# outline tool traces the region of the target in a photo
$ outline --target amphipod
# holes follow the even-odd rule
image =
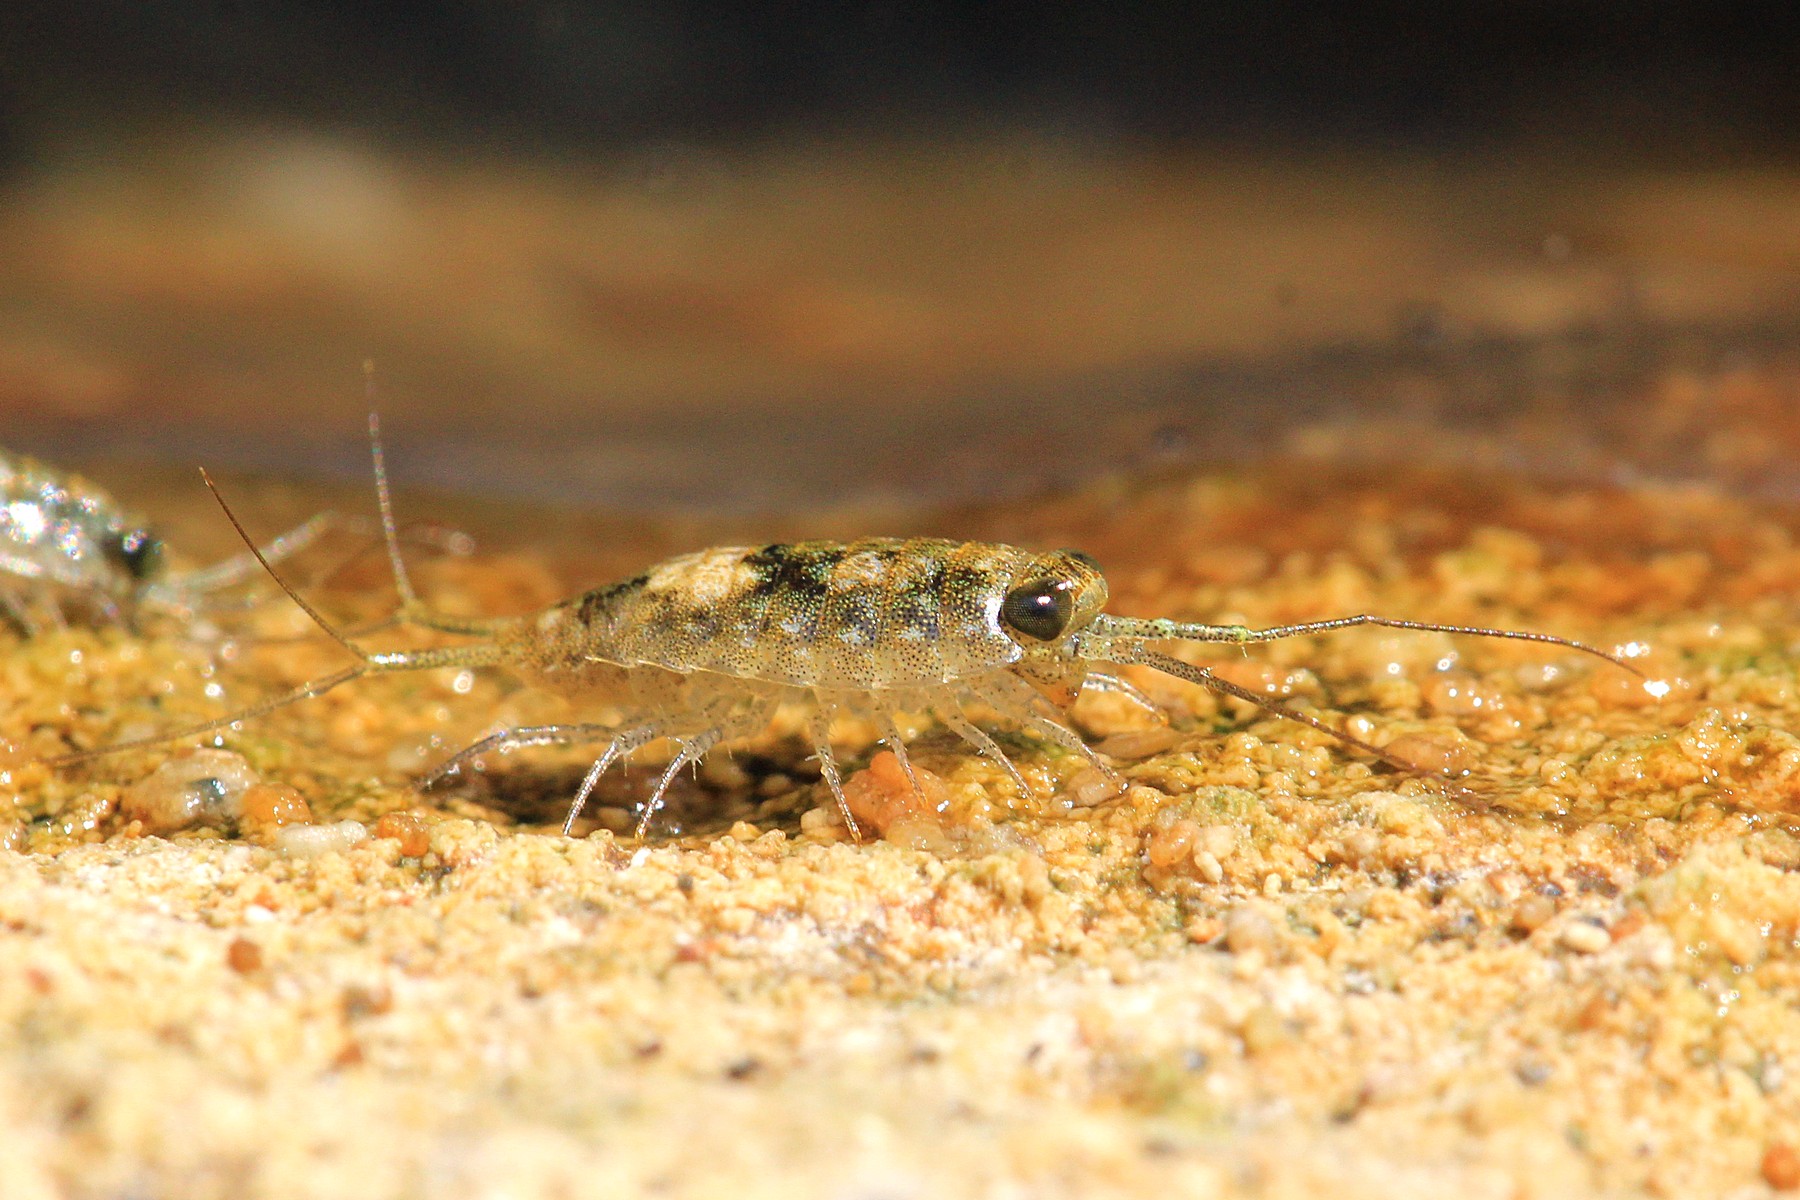
[[[1183,641],[1245,645],[1363,625],[1531,641],[1594,655],[1637,675],[1631,666],[1593,646],[1548,634],[1421,622],[1365,614],[1263,629],[1106,615],[1107,584],[1095,560],[1075,549],[1042,553],[1003,544],[920,538],[873,538],[708,549],[668,560],[633,578],[584,593],[534,615],[472,620],[433,613],[420,602],[401,564],[376,423],[371,419],[378,497],[401,605],[400,621],[478,640],[471,644],[414,651],[372,652],[336,629],[281,578],[226,506],[250,553],[325,632],[357,659],[354,665],[238,712],[174,732],[68,756],[64,762],[216,730],[374,674],[444,667],[506,667],[530,682],[621,715],[616,724],[571,723],[508,729],[469,746],[436,768],[424,781],[427,786],[485,753],[546,744],[591,743],[603,748],[572,799],[563,828],[568,833],[604,771],[651,741],[667,738],[676,746],[636,824],[641,838],[677,773],[723,742],[758,733],[782,703],[810,705],[810,742],[849,830],[856,833],[826,731],[835,712],[868,716],[911,776],[894,713],[928,712],[1006,770],[1024,794],[1030,787],[993,739],[967,717],[963,705],[978,702],[1012,722],[1085,757],[1110,777],[1114,772],[1061,717],[1085,687],[1135,691],[1109,669],[1122,664],[1148,667],[1311,726],[1402,769],[1417,769],[1322,721],[1267,699],[1156,649],[1156,644]]]

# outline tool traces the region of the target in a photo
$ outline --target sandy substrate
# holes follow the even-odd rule
[[[0,839],[0,1194],[7,1197],[992,1196],[1749,1196],[1800,1184],[1800,840],[1800,696],[1789,660],[1800,559],[1795,517],[1693,489],[1627,491],[1404,473],[1353,479],[1312,471],[1118,482],[1057,503],[933,516],[921,530],[1089,549],[1108,565],[1116,612],[1270,623],[1363,611],[1552,631],[1630,653],[1662,691],[1578,653],[1439,635],[1355,632],[1211,657],[1231,679],[1337,719],[1407,759],[1463,773],[1455,783],[1396,774],[1308,730],[1157,676],[1136,677],[1169,712],[1166,726],[1120,702],[1083,699],[1073,718],[1130,782],[1113,798],[1081,760],[1022,736],[1004,743],[1047,799],[1021,802],[1002,773],[923,720],[911,745],[938,810],[921,809],[880,760],[852,788],[881,841],[849,842],[790,717],[680,786],[646,843],[627,836],[654,764],[608,778],[577,840],[554,832],[583,753],[528,751],[425,795],[408,786],[434,760],[493,726],[555,719],[558,701],[455,668],[366,681],[251,723],[202,774],[227,779],[191,823],[169,815],[184,749],[166,746],[51,771],[34,759],[211,715],[343,664],[323,638],[258,644],[179,637],[179,622],[150,616],[146,635],[76,629],[7,643],[0,664],[0,735],[10,744]],[[447,608],[519,612],[708,536],[696,528],[648,533],[581,560],[579,527],[507,520],[476,558],[428,563],[422,586]],[[382,568],[367,561],[318,593],[341,620],[384,611]],[[268,639],[306,631],[287,605],[272,603],[217,622]],[[844,750],[866,768],[870,732],[844,728]],[[175,533],[218,522],[197,508],[171,513]]]
[[[1555,649],[1390,631],[1286,642],[1243,658],[1212,655],[1229,678],[1332,715],[1409,760],[1468,772],[1455,784],[1395,774],[1300,728],[1157,676],[1139,676],[1171,721],[1084,697],[1074,720],[1119,763],[1130,790],[1112,798],[1084,762],[1023,737],[1005,743],[1048,800],[1022,803],[1001,773],[922,720],[912,747],[938,811],[922,810],[880,760],[852,788],[883,840],[846,839],[791,718],[683,784],[644,845],[627,836],[654,763],[609,778],[577,841],[553,833],[584,756],[548,749],[493,762],[487,775],[421,795],[408,787],[429,762],[500,723],[554,720],[555,700],[453,669],[364,681],[225,737],[237,790],[181,829],[157,766],[188,754],[169,746],[51,771],[33,758],[176,725],[339,666],[343,654],[320,639],[253,645],[176,637],[175,622],[150,617],[148,635],[75,629],[7,643],[0,674],[0,734],[10,743],[0,887],[0,1196],[361,1196],[1754,1195],[1800,1183],[1800,882],[1800,738],[1795,737],[1795,519],[1699,491],[1618,491],[1412,475],[1356,480],[1276,471],[1255,477],[1138,480],[1053,504],[931,518],[968,536],[1088,547],[1109,565],[1115,611],[1271,622],[1362,611],[1555,631],[1633,653],[1665,699],[1614,667]],[[423,571],[426,592],[450,609],[526,611],[581,584],[596,562],[523,539]],[[382,571],[369,562],[321,593],[340,618],[383,612]],[[219,622],[271,638],[305,626],[273,602]],[[614,551],[618,571],[704,537],[684,528]],[[844,729],[844,750],[869,765],[868,730]]]

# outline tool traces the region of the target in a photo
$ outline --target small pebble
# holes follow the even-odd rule
[[[241,800],[240,824],[245,832],[267,836],[283,826],[311,823],[313,818],[308,802],[296,789],[282,785],[259,784],[246,788]]]
[[[1790,1191],[1800,1188],[1800,1151],[1788,1142],[1773,1142],[1765,1150],[1761,1164],[1761,1174],[1771,1188],[1780,1191]]]
[[[205,823],[233,823],[241,816],[243,796],[261,780],[242,756],[226,750],[202,749],[164,763],[149,776],[125,789],[120,802],[125,817],[141,822],[148,832],[161,834]]]
[[[400,844],[400,853],[404,858],[422,858],[430,849],[430,825],[426,819],[414,813],[402,812],[390,812],[379,818],[374,827],[373,837],[397,840]]]
[[[1190,818],[1154,820],[1145,837],[1145,856],[1153,867],[1166,868],[1192,856],[1201,835],[1202,827]],[[1172,816],[1174,810],[1164,810]]]
[[[1219,884],[1224,878],[1223,865],[1213,852],[1202,849],[1197,851],[1194,858],[1195,868],[1200,877],[1212,884]]]
[[[1467,774],[1478,760],[1478,756],[1466,737],[1454,730],[1444,731],[1407,733],[1396,736],[1383,747],[1384,752],[1422,771],[1453,778]]]
[[[809,809],[801,815],[800,822],[802,833],[818,836],[826,836],[833,828],[842,828],[843,823],[841,815],[833,803]]]
[[[1108,777],[1092,767],[1085,767],[1072,777],[1061,791],[1072,806],[1078,808],[1091,808],[1121,794],[1125,786],[1119,781]]]
[[[790,814],[794,808],[796,802],[794,792],[790,791],[763,801],[753,808],[752,815],[756,821],[772,821]]]
[[[1224,935],[1227,948],[1235,955],[1254,951],[1269,952],[1276,946],[1278,934],[1273,921],[1260,905],[1247,903],[1234,906],[1224,916]]]
[[[590,811],[597,825],[601,828],[614,833],[623,833],[632,829],[635,824],[635,818],[629,809],[616,806],[601,806]]]
[[[6,852],[21,853],[25,850],[28,843],[28,832],[25,823],[13,820],[0,821],[0,851]]]
[[[1688,691],[1693,686],[1689,680],[1663,676],[1648,664],[1639,664],[1640,669],[1646,669],[1655,677],[1647,680],[1621,671],[1597,671],[1589,678],[1588,689],[1591,696],[1605,707],[1631,709],[1648,707],[1659,703],[1672,691]]]
[[[1183,931],[1189,941],[1198,944],[1212,943],[1222,937],[1224,930],[1224,923],[1215,917],[1193,917]]]
[[[1504,697],[1498,690],[1466,672],[1450,671],[1431,674],[1420,683],[1420,696],[1429,711],[1436,714],[1458,717],[1472,716],[1487,711],[1494,711],[1504,706]]]
[[[903,824],[911,831],[922,821],[932,822],[948,807],[949,795],[947,786],[939,776],[914,763],[910,778],[894,752],[885,750],[873,756],[868,767],[849,776],[842,785],[845,802],[860,825],[885,837],[890,827]]]
[[[250,974],[262,968],[263,956],[260,946],[252,940],[240,937],[233,940],[228,946],[226,952],[226,961],[229,968],[239,974]]]
[[[367,839],[368,831],[362,823],[352,820],[323,825],[292,825],[281,828],[276,834],[274,840],[275,849],[288,857],[306,859],[342,852]]]
[[[1112,735],[1095,744],[1094,749],[1107,757],[1128,760],[1137,760],[1151,757],[1169,749],[1181,740],[1181,734],[1165,726],[1150,729],[1124,732]]]
[[[1519,687],[1528,692],[1543,692],[1551,690],[1568,679],[1570,669],[1564,664],[1552,661],[1521,663],[1511,675]]]
[[[1562,929],[1559,939],[1562,945],[1568,949],[1583,954],[1594,954],[1611,947],[1610,933],[1602,926],[1583,920],[1577,920],[1571,922]]]
[[[942,823],[930,817],[903,817],[892,822],[882,831],[884,840],[898,846],[941,854],[948,854],[955,848]]]
[[[718,790],[743,791],[752,788],[754,781],[742,765],[724,754],[714,754],[706,756],[699,769],[700,778],[709,786]]]
[[[1510,928],[1522,934],[1529,934],[1546,924],[1554,917],[1556,910],[1555,901],[1549,897],[1534,893],[1522,898],[1514,908],[1509,923]]]

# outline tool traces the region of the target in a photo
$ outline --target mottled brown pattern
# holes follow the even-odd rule
[[[641,590],[648,580],[648,575],[639,575],[630,579],[591,590],[572,603],[579,622],[591,626],[605,619],[612,609],[616,607],[621,598]]]
[[[991,671],[1018,658],[1019,647],[996,622],[998,598],[1033,554],[1012,547],[931,539],[870,538],[847,543],[824,541],[718,548],[668,560],[634,582],[588,593],[576,613],[592,635],[587,654],[623,664],[651,664],[679,671],[703,671],[800,687],[873,689],[938,685],[972,671]]]

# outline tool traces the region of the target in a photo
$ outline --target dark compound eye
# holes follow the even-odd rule
[[[1011,589],[1004,597],[999,614],[1003,624],[1018,633],[1035,640],[1048,641],[1058,637],[1069,624],[1073,608],[1069,582],[1053,580],[1036,580]]]
[[[125,533],[113,549],[114,555],[135,580],[145,580],[154,575],[161,565],[162,553],[161,543],[146,531],[138,530]]]

